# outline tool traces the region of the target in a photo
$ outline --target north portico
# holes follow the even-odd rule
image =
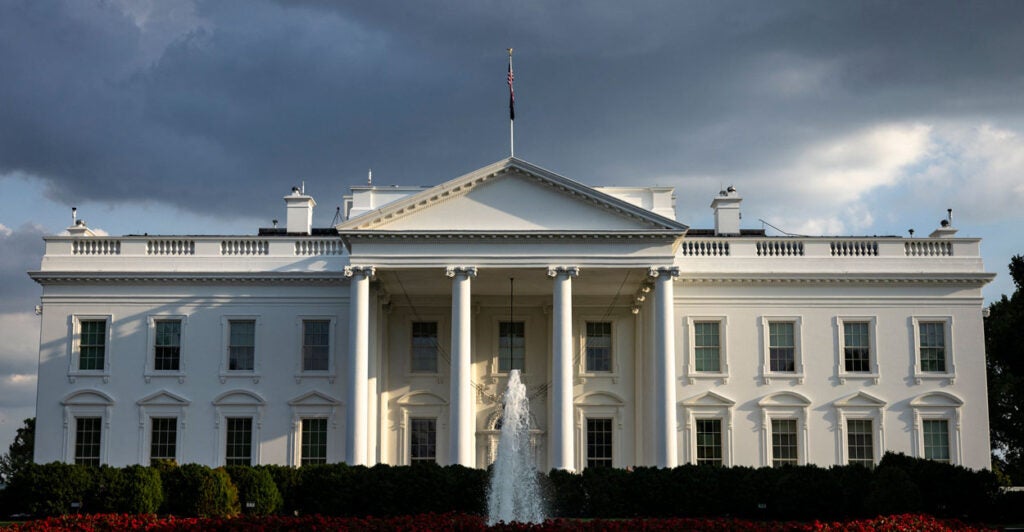
[[[521,369],[531,397],[537,449],[542,467],[576,470],[584,466],[587,414],[611,421],[615,465],[640,463],[668,467],[676,464],[675,386],[672,287],[675,252],[687,226],[514,158],[508,159],[345,221],[337,228],[350,253],[351,297],[348,402],[353,427],[347,434],[348,462],[367,463],[372,443],[362,422],[379,400],[381,436],[380,460],[404,462],[398,451],[404,448],[412,397],[443,414],[438,418],[439,460],[473,467],[487,465],[497,433],[494,426],[509,369]],[[440,361],[435,373],[409,371],[412,325],[428,323],[445,324],[437,336]],[[585,348],[588,325],[609,342],[608,353],[614,358],[587,369]],[[381,374],[376,391],[362,390],[371,353],[376,353]],[[381,309],[375,331],[370,331],[370,299],[363,294],[371,284]],[[384,345],[369,345],[378,337]]]

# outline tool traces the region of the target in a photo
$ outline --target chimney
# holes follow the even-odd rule
[[[957,229],[953,228],[952,223],[952,209],[947,209],[947,218],[940,221],[940,226],[929,235],[930,238],[951,238],[957,233]]]
[[[305,195],[299,187],[293,187],[290,195],[284,197],[287,209],[286,231],[290,233],[311,235],[313,207],[317,204],[312,197]]]
[[[740,204],[742,200],[734,186],[729,186],[726,190],[720,191],[718,195],[712,200],[711,207],[714,211],[715,223],[715,235],[740,235]]]

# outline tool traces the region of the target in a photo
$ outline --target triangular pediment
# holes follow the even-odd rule
[[[689,398],[680,402],[682,405],[692,407],[696,406],[721,407],[730,407],[736,404],[734,401],[716,393],[711,391],[706,392]]]
[[[335,406],[341,404],[339,400],[317,391],[310,391],[288,401],[288,404],[294,406]]]
[[[186,406],[190,404],[190,401],[178,395],[166,390],[162,390],[137,401],[137,404],[149,406]]]
[[[391,203],[340,224],[337,228],[343,233],[351,231],[461,232],[529,231],[537,232],[685,232],[687,226],[516,158],[510,158]]]
[[[833,405],[839,408],[860,407],[867,407],[878,408],[886,406],[886,402],[862,391],[835,401]]]

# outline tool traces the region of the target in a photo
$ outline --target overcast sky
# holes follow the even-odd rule
[[[281,197],[302,180],[319,203],[315,225],[328,226],[342,194],[372,168],[376,184],[435,184],[508,156],[506,47],[516,48],[516,156],[592,185],[668,185],[676,187],[678,219],[696,228],[712,227],[710,200],[722,186],[735,185],[743,196],[744,227],[760,228],[760,218],[786,231],[799,234],[927,235],[951,207],[960,236],[982,236],[986,268],[1000,275],[984,292],[989,302],[1014,289],[1005,269],[1011,255],[1024,252],[1024,2],[928,2],[596,1],[581,2],[452,0],[439,2],[0,0],[0,339],[0,449],[6,450],[23,418],[34,414],[39,319],[32,313],[41,291],[24,273],[39,266],[43,237],[67,228],[72,204],[91,226],[115,234],[250,233],[285,214]]]

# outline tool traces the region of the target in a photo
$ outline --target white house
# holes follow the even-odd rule
[[[977,238],[959,238],[947,223],[927,237],[767,237],[762,230],[740,230],[740,196],[732,188],[713,197],[715,229],[696,230],[677,222],[672,188],[589,187],[513,157],[430,188],[353,186],[343,223],[325,230],[311,227],[314,199],[297,190],[286,197],[287,226],[260,230],[257,236],[96,236],[83,224],[69,228],[70,236],[48,236],[41,268],[29,274],[43,286],[35,460],[127,465],[162,458],[207,464],[303,464],[328,462],[409,464],[417,459],[484,467],[494,459],[502,395],[510,369],[520,368],[530,396],[534,447],[539,468],[578,470],[588,467],[701,463],[747,465],[876,463],[887,450],[978,468],[990,467],[981,288],[994,277],[984,271]]]

